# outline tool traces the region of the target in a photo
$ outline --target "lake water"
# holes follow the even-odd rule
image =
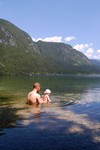
[[[88,150],[100,150],[100,78],[90,77],[41,77],[0,77],[0,150],[60,150],[79,150],[83,149]],[[37,81],[41,83],[41,88],[40,95],[42,95],[44,90],[48,87],[52,92],[51,96],[52,102],[51,104],[44,104],[37,106],[28,106],[26,103],[27,95],[32,89],[32,84]]]

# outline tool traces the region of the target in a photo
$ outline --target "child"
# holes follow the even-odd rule
[[[51,93],[52,92],[48,89],[47,88],[44,92],[44,95],[42,96],[44,103],[46,103],[51,102],[50,97],[49,97]]]

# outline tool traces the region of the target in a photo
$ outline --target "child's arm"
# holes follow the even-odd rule
[[[50,103],[51,102],[50,98],[47,94],[47,99]]]

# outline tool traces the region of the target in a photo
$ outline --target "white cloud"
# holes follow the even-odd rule
[[[93,57],[94,51],[94,49],[92,48],[91,48],[87,49],[87,50],[84,54],[89,58],[93,58],[94,56]]]
[[[83,52],[88,48],[90,48],[88,47],[92,44],[91,43],[89,44],[78,44],[73,47],[75,49],[79,51]]]
[[[100,50],[97,50],[97,53],[100,54]]]
[[[53,37],[39,38],[35,39],[37,38],[32,38],[34,42],[35,41],[36,42],[40,40],[42,41],[51,42],[64,42],[62,40],[62,36],[53,36]],[[64,40],[67,42],[71,42],[69,41],[74,40],[77,38],[74,36],[68,36],[70,37],[66,37]]]
[[[97,59],[100,59],[100,55],[99,55]]]
[[[92,59],[100,59],[100,55],[93,55]]]
[[[93,48],[89,48],[86,52],[90,54],[93,54],[94,51]]]
[[[73,47],[75,49],[85,54],[88,58],[93,59],[100,59],[100,49],[96,50],[93,48],[93,43],[87,44],[88,43],[84,44],[78,44]]]
[[[40,38],[37,39],[33,38],[31,39],[36,42],[40,40],[42,41],[51,42],[62,42],[62,37],[60,36],[55,36],[53,37]]]
[[[70,37],[66,37],[65,40],[67,42],[69,42],[76,39],[76,37],[74,36],[68,36]]]
[[[32,38],[33,41],[36,42],[40,40],[43,41],[43,39],[41,38],[35,39],[37,38]]]

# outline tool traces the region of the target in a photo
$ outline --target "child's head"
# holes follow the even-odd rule
[[[44,92],[44,94],[46,94],[50,95],[51,93],[52,92],[48,89],[47,88]]]

